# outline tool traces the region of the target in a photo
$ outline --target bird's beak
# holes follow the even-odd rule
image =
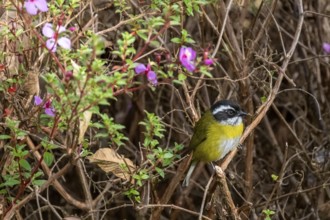
[[[251,115],[243,111],[240,111],[239,114],[239,116],[244,116]]]

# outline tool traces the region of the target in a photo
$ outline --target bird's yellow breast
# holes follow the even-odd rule
[[[218,160],[225,156],[231,150],[238,145],[239,139],[242,134],[243,130],[243,122],[239,125],[235,126],[229,125],[224,125],[217,122],[211,123],[206,130],[206,139],[195,148],[193,155],[193,159],[200,161],[209,162]]]

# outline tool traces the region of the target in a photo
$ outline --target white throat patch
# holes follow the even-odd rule
[[[236,116],[236,117],[225,119],[227,120],[222,120],[220,123],[224,125],[229,125],[236,126],[242,123],[242,117],[240,116]]]

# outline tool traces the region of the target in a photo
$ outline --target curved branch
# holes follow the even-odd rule
[[[267,100],[264,104],[260,106],[256,112],[257,115],[253,121],[245,130],[240,140],[240,144],[242,144],[247,137],[251,134],[256,127],[261,121],[274,101],[279,90],[286,70],[298,43],[301,32],[304,19],[303,9],[303,5],[302,0],[296,0],[296,2],[299,12],[299,18],[296,31],[294,37],[293,41],[289,50],[285,57],[282,65],[278,72],[278,77],[272,90]],[[235,149],[229,154],[223,162],[221,166],[222,169],[225,170],[230,162],[236,154],[237,153],[237,149]]]

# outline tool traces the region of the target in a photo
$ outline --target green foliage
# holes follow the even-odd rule
[[[144,133],[145,136],[143,146],[147,148],[151,149],[158,145],[160,143],[159,142],[155,137],[159,138],[163,138],[164,136],[163,132],[165,131],[164,126],[161,122],[161,120],[158,116],[153,113],[149,113],[145,111],[147,117],[144,121],[139,123],[139,124],[144,126],[146,131]]]
[[[11,134],[16,138],[18,139],[22,139],[26,136],[26,132],[23,130],[19,128],[19,125],[20,121],[14,120],[7,117],[5,122],[7,127],[11,130]]]
[[[136,38],[131,34],[127,32],[123,32],[122,35],[122,39],[121,39],[117,41],[118,49],[119,50],[114,50],[112,53],[119,56],[124,62],[127,58],[128,57],[132,58],[132,54],[133,56],[136,52],[135,48],[131,45],[135,42]]]
[[[20,184],[19,175],[17,174],[12,175],[8,174],[4,174],[6,175],[2,175],[3,180],[4,179],[3,183],[0,184],[0,188],[5,187],[12,187]],[[6,191],[2,191],[4,194],[9,192]]]
[[[152,179],[157,179],[159,175],[161,178],[165,178],[165,169],[173,165],[175,160],[180,158],[180,155],[178,154],[184,147],[183,145],[175,143],[173,147],[168,148],[164,149],[159,147],[152,149],[147,155],[148,161],[149,163],[144,164],[146,168],[142,168],[135,172],[132,177],[136,183],[135,187],[130,188],[130,190],[124,193],[131,198],[133,198],[135,202],[140,202],[140,195],[138,189],[143,185],[145,181]]]
[[[51,166],[54,161],[54,155],[50,152],[45,152],[43,156],[44,162],[45,162],[47,166]]]
[[[175,154],[183,149],[184,146],[180,144],[175,143],[174,146],[174,147],[164,149],[159,147],[151,150],[153,151],[149,154],[148,155],[148,159],[154,164],[160,163],[162,166],[163,167],[167,167],[171,165],[174,161],[176,159],[180,158],[180,156]]]
[[[49,36],[43,36],[42,25],[46,22],[51,22],[56,31],[57,24],[67,27],[76,26],[76,12],[85,4],[80,1],[55,0],[48,3],[49,12],[39,12],[28,20],[19,14],[26,10],[20,2],[18,10],[17,25],[3,25],[0,34],[1,43],[16,42],[9,52],[5,47],[0,53],[0,64],[7,63],[7,60],[21,56],[23,60],[12,70],[6,69],[6,78],[0,82],[0,95],[6,97],[6,104],[12,113],[8,114],[0,128],[4,133],[0,135],[0,140],[4,143],[6,152],[12,159],[1,175],[0,193],[5,196],[8,201],[18,199],[14,193],[23,188],[22,196],[33,186],[42,186],[46,181],[44,172],[40,170],[42,163],[57,170],[59,156],[67,153],[69,157],[86,157],[95,149],[90,146],[103,138],[108,139],[111,146],[123,146],[128,139],[127,135],[123,132],[124,126],[115,122],[114,117],[99,110],[105,107],[111,107],[110,103],[117,101],[121,94],[131,95],[136,91],[152,88],[152,93],[158,90],[157,84],[146,88],[143,81],[139,79],[134,70],[138,63],[149,64],[160,82],[166,79],[166,83],[183,83],[187,77],[178,66],[177,46],[196,43],[188,31],[182,28],[184,14],[193,15],[200,12],[199,7],[209,1],[187,1],[153,0],[141,9],[147,16],[138,16],[134,14],[130,2],[123,0],[114,0],[113,6],[121,21],[130,20],[122,31],[122,25],[118,30],[118,37],[111,47],[112,58],[106,60],[101,58],[105,51],[105,42],[109,42],[89,28],[85,31],[80,28],[73,33],[68,30],[63,33],[56,33],[54,37],[66,36],[72,40],[72,49],[68,50],[58,47],[56,51],[50,54],[50,50],[45,48],[45,43]],[[184,146],[176,143],[166,147],[162,145],[166,140],[164,123],[160,117],[153,113],[146,112],[146,118],[140,123],[145,129],[143,141],[141,140],[146,157],[137,170],[132,171],[132,184],[125,195],[137,202],[141,201],[139,190],[145,182],[165,177],[166,171],[180,157],[178,153]],[[21,96],[27,72],[36,70],[46,86],[38,92],[43,101],[41,105],[26,101],[27,97]],[[36,149],[42,156],[42,161],[34,155],[29,144],[25,140],[32,136]],[[45,114],[45,102],[54,109],[55,117]],[[160,60],[156,60],[153,53],[149,53],[151,47],[160,54]],[[171,51],[163,44],[169,41],[176,44]],[[211,76],[206,67],[201,67],[199,73]],[[178,31],[168,34],[169,27],[176,25]],[[21,91],[9,94],[8,89],[12,86]],[[86,131],[82,132],[82,122],[85,122]],[[10,1],[8,7],[16,8]],[[170,36],[169,40],[163,37]],[[24,106],[21,110],[18,106]],[[15,107],[11,106],[14,101]]]
[[[141,170],[137,173],[133,175],[133,179],[135,179],[138,186],[142,186],[143,185],[142,181],[145,180],[149,179],[149,176],[147,170],[143,169]]]
[[[265,96],[263,96],[260,98],[262,103],[265,103],[267,101],[267,97]]]
[[[129,189],[128,191],[124,192],[124,195],[128,196],[129,198],[134,199],[134,201],[138,202],[139,204],[141,201],[141,199],[139,191],[133,188]]]
[[[123,145],[124,142],[122,142],[129,139],[124,135],[124,134],[120,132],[124,127],[123,125],[117,124],[115,123],[113,118],[105,114],[99,114],[102,120],[102,123],[94,122],[96,123],[91,124],[91,126],[100,129],[100,132],[94,136],[96,137],[94,138],[104,138],[109,137],[110,143],[110,145],[115,146],[119,146]],[[102,130],[104,130],[107,132],[102,132]]]
[[[182,45],[186,43],[191,44],[195,43],[195,41],[191,38],[190,34],[186,31],[188,30],[182,29],[181,32],[181,38],[179,38],[175,37],[171,39],[171,42]]]
[[[201,66],[199,70],[201,73],[208,77],[212,78],[212,74],[209,72],[209,68],[206,66]]]
[[[273,181],[277,181],[279,177],[278,175],[272,174],[271,177],[273,180]]]
[[[132,7],[129,7],[126,0],[114,0],[113,3],[114,1],[114,5],[116,9],[116,11],[115,12],[120,14],[130,9]]]
[[[265,220],[271,220],[271,216],[275,214],[275,212],[271,210],[267,209],[268,210],[263,210],[262,213],[265,214],[266,218],[265,216]]]
[[[186,8],[186,11],[187,15],[192,16],[194,16],[195,11],[196,13],[200,13],[200,8],[199,10],[200,6],[201,6],[205,5],[211,2],[212,1],[204,0],[183,0],[184,4]]]

